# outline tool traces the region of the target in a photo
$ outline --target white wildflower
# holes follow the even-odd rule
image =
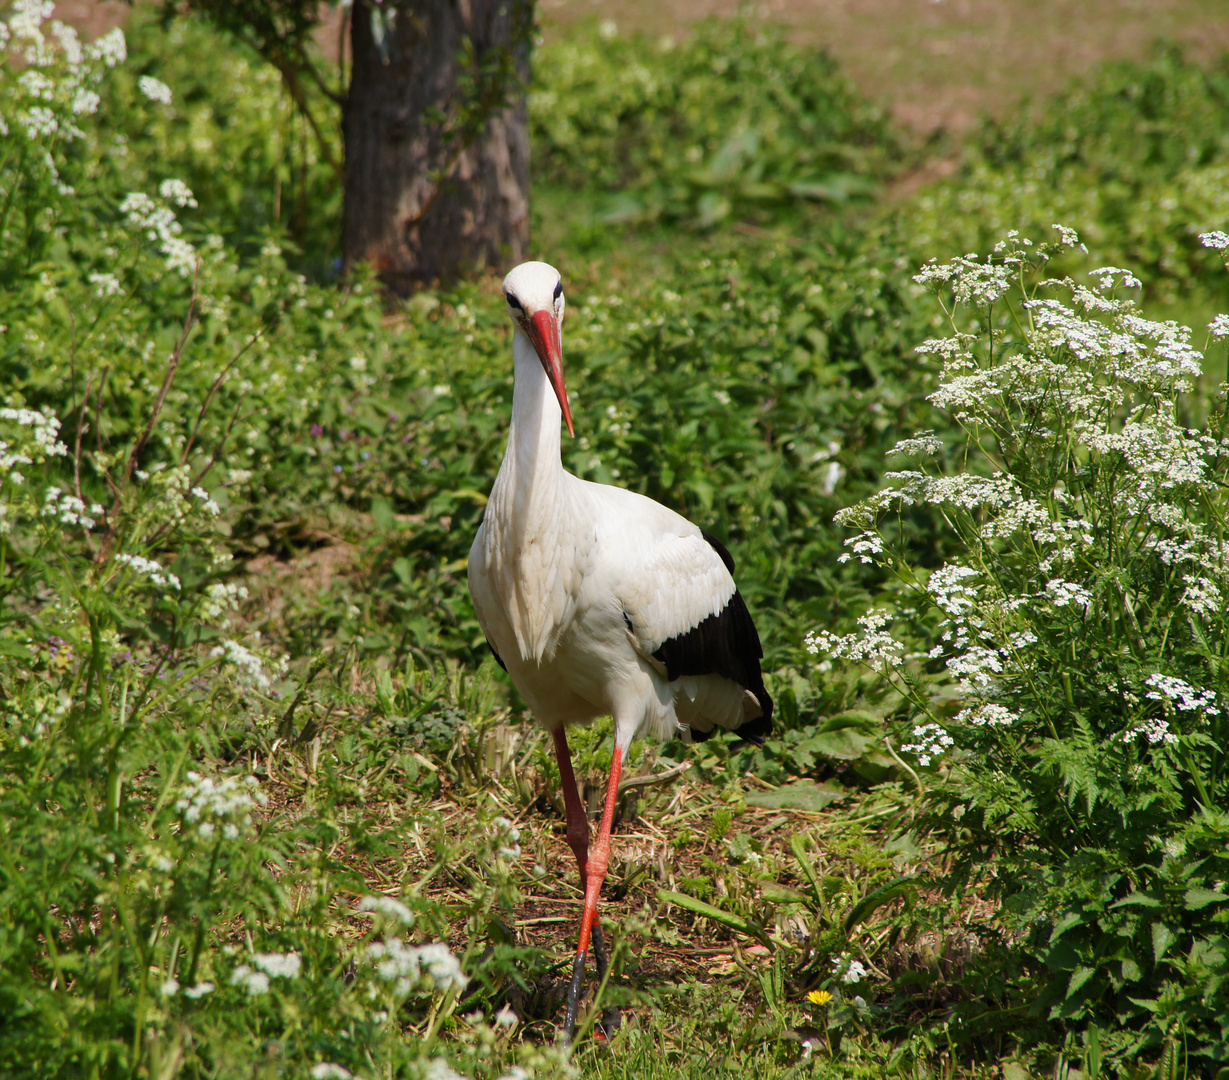
[[[861,961],[847,957],[833,958],[832,971],[844,984],[851,984],[859,982],[865,979],[868,973]]]
[[[469,1078],[458,1072],[443,1058],[433,1058],[428,1064],[424,1080],[469,1080]]]
[[[258,996],[268,992],[270,984],[269,976],[263,972],[254,970],[245,964],[237,966],[230,978],[231,985],[242,986],[250,996]]]
[[[1080,246],[1079,236],[1076,230],[1066,226],[1057,223],[1050,226],[1059,233],[1059,242],[1062,246],[1071,247],[1075,247]]]
[[[932,723],[914,726],[913,734],[917,742],[903,745],[901,750],[916,754],[922,767],[929,766],[933,758],[940,756],[955,742],[940,725]]]
[[[192,192],[184,182],[178,179],[170,178],[161,182],[159,186],[159,193],[162,198],[181,208],[196,208],[198,204]]]
[[[252,809],[267,802],[267,798],[259,789],[259,784],[255,777],[249,776],[243,778],[231,776],[218,781],[190,770],[182,795],[174,806],[186,825],[192,825],[203,839],[211,839],[220,825],[224,838],[233,839],[238,838],[240,827],[250,826]]]
[[[123,285],[113,273],[90,273],[89,278],[90,283],[94,285],[96,295],[101,298],[107,298],[123,294]]]
[[[1203,246],[1213,249],[1220,250],[1229,248],[1229,234],[1223,231],[1210,231],[1199,235],[1199,239]]]
[[[1090,271],[1089,276],[1098,280],[1100,288],[1105,291],[1111,291],[1115,286],[1117,276],[1122,276],[1122,286],[1128,288],[1141,288],[1142,284],[1130,271],[1115,267],[1107,266]]]
[[[396,938],[389,938],[382,941],[369,943],[366,951],[368,959],[374,964],[377,974],[384,982],[392,984],[396,994],[402,996],[420,988],[440,992],[463,989],[468,980],[461,970],[459,961],[443,942],[420,946],[411,946]]]
[[[510,859],[520,858],[521,850],[519,842],[521,834],[519,829],[515,828],[509,819],[500,816],[493,819],[491,823],[499,839],[508,841],[499,848],[499,854],[504,857]]]
[[[194,999],[198,999],[214,992],[215,988],[215,984],[211,981],[205,980],[184,991],[184,996]]]
[[[1069,604],[1085,608],[1090,604],[1092,598],[1090,593],[1082,586],[1060,579],[1054,579],[1046,583],[1046,590],[1053,605],[1057,607],[1063,607]]]
[[[70,526],[79,525],[87,530],[92,529],[96,523],[95,519],[87,514],[86,504],[80,499],[53,486],[48,488],[44,496],[45,500],[41,513],[43,517],[56,518],[61,524]],[[174,583],[173,588],[179,588],[178,579],[173,575],[167,575]]]
[[[180,988],[180,983],[173,977],[169,977],[161,983],[159,990],[160,994],[164,996],[173,996]]]
[[[210,619],[221,619],[229,612],[237,612],[243,600],[247,599],[249,594],[246,587],[238,584],[216,582],[209,585],[204,591],[203,614]],[[223,624],[229,626],[229,620],[225,619]]]
[[[1130,742],[1139,735],[1144,735],[1150,744],[1164,743],[1169,744],[1177,743],[1178,739],[1169,729],[1168,721],[1153,717],[1123,733],[1121,742]]]
[[[517,1023],[518,1019],[516,1012],[505,1004],[493,1017],[493,1021],[496,1026],[502,1028],[508,1028],[512,1027]]]
[[[140,77],[137,85],[146,98],[156,103],[165,104],[170,104],[173,96],[169,86],[154,77],[146,75]]]
[[[1212,335],[1219,338],[1229,336],[1229,315],[1223,314],[1218,314],[1208,326],[1208,328]]]
[[[1182,598],[1182,603],[1196,614],[1207,616],[1218,614],[1223,610],[1222,594],[1216,583],[1204,576],[1184,575],[1183,579],[1187,587]]]
[[[217,517],[220,513],[220,509],[218,505],[212,498],[207,491],[198,486],[191,489],[191,494],[201,501],[202,508],[212,517]]]
[[[1216,695],[1214,691],[1194,687],[1177,677],[1154,673],[1145,680],[1145,684],[1153,688],[1145,695],[1146,699],[1171,703],[1179,711],[1200,711],[1210,716],[1219,715],[1221,710],[1216,705]]]
[[[221,645],[212,649],[209,655],[213,658],[224,658],[224,662],[232,664],[239,670],[242,681],[263,691],[268,691],[272,686],[272,680],[265,672],[263,663],[259,657],[237,642],[226,638]]]
[[[338,1064],[331,1062],[321,1062],[311,1067],[310,1074],[313,1080],[351,1080],[353,1075],[349,1070]]]
[[[877,609],[857,619],[863,630],[842,636],[834,635],[827,631],[809,632],[804,643],[811,654],[817,654],[822,650],[834,659],[843,658],[863,663],[877,670],[898,667],[902,664],[903,646],[883,629],[892,619],[888,612]]]
[[[888,452],[888,456],[899,455],[911,457],[932,457],[940,453],[943,449],[943,444],[932,429],[916,433],[914,437],[898,441],[894,447]]]
[[[149,578],[154,584],[171,588],[177,591],[181,589],[181,583],[176,575],[164,569],[158,561],[141,556],[124,553],[120,553],[115,556],[116,563],[128,566],[136,572]]]
[[[412,926],[415,921],[415,915],[405,904],[395,898],[383,895],[369,895],[363,897],[358,906],[358,911],[371,912],[399,922],[406,927]]]
[[[296,979],[300,975],[302,963],[300,956],[294,952],[286,953],[257,953],[252,956],[252,964],[270,976],[288,979]]]
[[[963,709],[954,718],[956,722],[967,722],[977,726],[990,726],[1009,725],[1020,718],[1018,713],[1013,712],[1002,706],[994,703],[985,703],[975,707]]]
[[[857,555],[862,563],[874,563],[873,555],[881,554],[884,550],[881,537],[876,533],[867,531],[856,537],[846,539],[843,546],[852,547],[852,554],[847,552],[838,557],[838,563],[847,562],[853,555]]]

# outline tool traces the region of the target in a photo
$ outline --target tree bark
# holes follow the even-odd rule
[[[526,89],[533,0],[355,0],[352,16],[352,78],[342,120],[346,154],[342,259],[347,267],[364,260],[372,262],[386,285],[400,296],[408,295],[416,285],[455,277],[483,267],[506,267],[523,260],[528,243],[529,157]],[[382,44],[373,30],[373,11],[386,30]]]

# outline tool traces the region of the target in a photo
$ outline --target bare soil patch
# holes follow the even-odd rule
[[[1042,97],[1064,88],[1072,79],[1110,59],[1145,57],[1158,39],[1178,42],[1196,59],[1209,60],[1229,49],[1229,6],[1218,0],[839,0],[765,0],[752,8],[754,18],[785,23],[796,41],[823,46],[838,58],[859,89],[891,111],[898,120],[924,135],[942,128],[959,135],[974,126],[983,114],[1003,118],[1019,107],[1022,99]],[[733,15],[746,7],[733,0],[539,0],[545,32],[587,19],[611,20],[622,30],[679,36],[699,17]]]

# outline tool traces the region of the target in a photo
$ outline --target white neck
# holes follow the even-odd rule
[[[539,659],[551,652],[564,614],[557,600],[568,591],[564,582],[574,563],[569,525],[572,519],[569,478],[560,461],[562,411],[536,351],[525,335],[516,328],[513,343],[515,374],[512,419],[505,456],[491,493],[484,520],[490,574],[495,579],[523,659]]]
[[[560,456],[562,411],[542,363],[527,336],[516,326],[513,337],[513,352],[515,373],[512,418],[504,467],[511,461],[516,469],[515,485],[519,488],[531,487],[535,477],[562,471]]]

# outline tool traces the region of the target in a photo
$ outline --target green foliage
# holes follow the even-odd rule
[[[806,203],[839,203],[868,195],[902,158],[902,151],[883,113],[856,94],[828,55],[787,44],[779,30],[756,19],[700,22],[681,43],[618,35],[610,24],[548,44],[539,51],[530,103],[537,179],[569,189],[608,193],[598,213],[606,221],[663,220],[710,227],[738,216],[767,217]]]
[[[892,486],[838,516],[856,535],[852,552],[890,567],[910,608],[873,610],[854,635],[815,634],[812,649],[861,661],[880,672],[912,706],[908,751],[923,769],[940,769],[928,798],[928,822],[951,846],[948,890],[976,889],[999,902],[1004,931],[1022,936],[1016,950],[1029,966],[1014,991],[1036,1017],[1062,1029],[1117,1028],[1103,1052],[1115,1065],[1162,1054],[1175,1036],[1199,1070],[1225,1067],[1226,914],[1221,847],[1229,798],[1220,724],[1229,693],[1225,664],[1226,615],[1220,592],[1229,585],[1224,537],[1229,483],[1223,386],[1204,430],[1187,427],[1185,398],[1201,372],[1200,356],[1178,324],[1149,322],[1123,294],[1140,285],[1127,270],[1092,270],[1092,286],[1044,277],[1050,256],[1079,243],[1074,231],[1061,229],[1059,245],[1035,245],[1012,234],[983,262],[971,256],[925,267],[916,279],[939,295],[950,333],[918,348],[943,360],[942,384],[931,400],[951,411],[967,435],[964,469],[945,474],[923,463],[943,447],[931,432],[901,442],[896,453],[924,464],[887,475]],[[941,507],[957,545],[941,568],[923,570],[893,521],[900,506],[921,502]],[[1229,245],[1220,232],[1205,238],[1211,248]]]
[[[502,452],[512,391],[506,323],[493,281],[468,282],[385,308],[361,273],[342,290],[312,284],[329,276],[339,191],[291,105],[292,91],[225,36],[133,12],[129,57],[20,29],[29,4],[8,11],[33,57],[0,70],[0,328],[7,394],[0,415],[0,969],[0,1061],[40,1075],[304,1074],[328,1062],[357,1076],[440,1076],[445,1056],[469,1076],[539,1075],[926,1075],[944,1053],[970,1075],[1010,1051],[1103,1074],[1141,1057],[1176,1075],[1224,1057],[1225,780],[1216,715],[1146,681],[1161,672],[1223,700],[1222,615],[1189,610],[1216,576],[1147,548],[1168,528],[1213,535],[1223,518],[1217,458],[1152,501],[1184,512],[1183,527],[1100,506],[1133,467],[1128,456],[1088,452],[1050,399],[1004,391],[997,416],[1028,438],[988,425],[971,444],[929,401],[945,358],[913,347],[944,324],[910,276],[909,250],[975,247],[975,230],[1041,217],[1087,188],[1096,250],[1138,255],[1149,297],[1204,303],[1211,257],[1189,231],[1218,225],[1224,80],[1166,56],[1144,69],[1116,69],[1041,123],[983,137],[981,205],[952,186],[895,212],[895,235],[806,209],[866,192],[905,156],[882,116],[851,94],[828,59],[743,23],[708,25],[671,50],[633,38],[582,35],[543,46],[532,110],[543,232],[554,227],[570,304],[564,350],[578,436],[564,454],[579,476],[630,485],[684,512],[731,543],[762,637],[780,725],[765,747],[665,747],[711,787],[633,789],[626,802],[670,837],[657,867],[617,840],[610,894],[645,908],[618,961],[606,999],[642,1005],[614,1046],[562,1058],[533,1024],[554,1021],[570,892],[553,755],[486,656],[463,582],[464,560]],[[895,689],[876,674],[798,671],[804,628],[845,632],[873,595],[929,586],[975,549],[988,635],[1031,627],[1040,641],[993,698],[963,689],[940,657],[910,656]],[[873,497],[901,429],[933,428],[939,470],[1005,471],[1078,502],[1095,535],[1064,580],[1091,595],[1094,615],[1052,601],[1023,532],[977,540],[996,509],[914,501],[891,518],[892,566],[830,526],[838,507]],[[1056,353],[998,305],[959,331],[1006,334],[975,354],[978,373]],[[908,655],[938,644],[945,611],[904,601],[891,623]],[[1181,443],[1209,405],[1191,394],[1175,415],[1166,383],[1136,413]],[[609,766],[608,723],[574,737],[581,784]],[[925,749],[923,722],[958,734],[938,769],[899,744]],[[1020,713],[1016,728],[954,721],[960,709],[997,704]],[[949,844],[948,900],[920,872],[937,837]],[[516,920],[553,883],[563,906],[529,918],[552,936],[533,939]],[[732,221],[790,226],[791,237],[727,229]],[[995,603],[1026,589],[1036,608],[1002,614]],[[418,963],[419,978],[385,980],[378,965]],[[655,222],[651,234],[620,228],[618,217]],[[1100,418],[1118,435],[1126,401]],[[1106,383],[1076,364],[1077,383]]]
[[[166,178],[180,179],[190,187],[204,211],[198,216],[208,230],[223,237],[229,249],[246,257],[255,256],[269,234],[289,240],[292,260],[315,280],[335,278],[334,258],[340,239],[341,185],[337,171],[322,155],[321,145],[301,115],[277,70],[223,33],[194,18],[176,18],[163,25],[152,5],[137,5],[125,27],[130,58],[102,85],[102,106],[91,137],[98,142],[99,167],[113,174],[99,181],[112,190],[152,191]],[[331,144],[340,141],[339,113],[315,85],[301,87]],[[148,99],[139,86],[141,78],[154,77],[171,89],[172,99],[165,103]]]
[[[1197,242],[1198,233],[1222,227],[1229,216],[1229,149],[1224,118],[1229,110],[1229,70],[1223,65],[1208,69],[1186,60],[1174,48],[1165,48],[1145,65],[1119,63],[1104,67],[1082,85],[1038,109],[1039,119],[1024,109],[1015,123],[987,126],[969,149],[958,176],[919,196],[893,219],[892,229],[907,240],[918,261],[986,249],[1012,228],[1036,235],[1058,220],[1078,229],[1098,265],[1131,266],[1145,283],[1145,295],[1159,303],[1202,315],[1222,289],[1217,262]]]

